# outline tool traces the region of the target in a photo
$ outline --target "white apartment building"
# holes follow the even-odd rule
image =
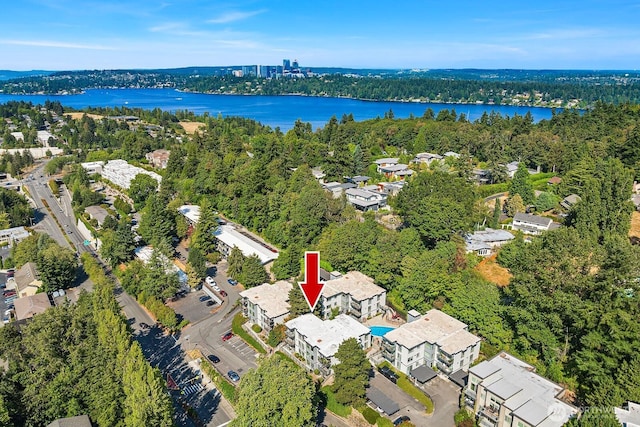
[[[217,244],[217,249],[224,257],[228,257],[234,247],[238,247],[246,258],[255,255],[259,258],[263,265],[271,262],[277,258],[279,254],[277,250],[265,243],[255,235],[244,230],[236,228],[233,224],[225,224],[219,226],[214,232]]]
[[[337,309],[338,313],[347,313],[359,320],[364,320],[379,314],[383,313],[386,305],[386,290],[374,283],[373,279],[357,271],[351,271],[344,275],[337,273],[332,273],[333,279],[326,281],[319,302],[320,309],[324,318],[330,317],[333,310]]]
[[[480,345],[480,338],[468,332],[468,325],[436,309],[432,309],[415,320],[405,324],[383,335],[383,357],[387,360],[397,369],[406,374],[410,374],[411,370],[423,365],[430,367],[436,367],[441,371],[449,375],[456,371],[461,370],[467,371],[472,363],[479,357]]]
[[[350,338],[356,338],[363,349],[368,349],[371,345],[371,334],[370,329],[348,315],[342,314],[331,320],[321,320],[312,313],[308,313],[286,322],[286,334],[285,343],[296,353],[302,356],[308,369],[313,370],[317,369],[325,376],[331,374],[331,366],[340,362],[334,356],[342,342]]]
[[[267,283],[246,290],[240,293],[242,299],[243,315],[251,322],[259,326],[266,331],[270,331],[275,325],[284,323],[285,318],[290,314],[289,293],[294,285],[286,281],[279,281],[272,284]]]
[[[29,237],[30,233],[22,226],[0,230],[0,243],[6,244],[10,247]]]
[[[536,374],[534,367],[502,351],[492,359],[481,363],[469,369],[468,383],[464,391],[465,406],[478,416],[478,424],[483,427],[562,427],[572,416],[577,415],[578,409],[562,401],[565,392],[564,388]]]
[[[124,160],[118,159],[109,161],[102,167],[102,177],[119,186],[125,189],[129,189],[131,181],[139,174],[145,174],[155,179],[160,185],[162,178],[159,174],[129,164]]]

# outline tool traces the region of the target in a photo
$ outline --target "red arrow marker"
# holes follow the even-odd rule
[[[310,311],[313,311],[318,301],[325,283],[320,282],[319,259],[319,252],[309,252],[305,252],[305,282],[299,282],[299,285],[310,308]]]

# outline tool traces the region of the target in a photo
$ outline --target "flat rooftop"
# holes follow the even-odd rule
[[[323,297],[328,298],[341,293],[350,294],[352,298],[358,301],[362,301],[368,299],[386,292],[383,288],[375,284],[373,279],[357,271],[351,271],[340,277],[325,282],[325,286],[322,292]]]
[[[246,299],[252,303],[259,306],[270,318],[275,318],[290,312],[289,293],[294,285],[286,281],[279,281],[272,284],[266,283],[240,292],[240,296]]]
[[[409,349],[413,348],[424,343],[436,344],[440,346],[442,350],[450,355],[454,354],[476,344],[480,338],[468,332],[466,324],[436,309],[432,309],[418,319],[403,325],[385,334],[385,339],[403,346]]]
[[[341,314],[331,320],[321,320],[312,313],[308,313],[291,320],[286,323],[287,328],[291,329],[295,329],[301,334],[305,336],[308,343],[317,348],[321,354],[327,358],[332,357],[337,351],[340,344],[350,338],[357,338],[370,333],[370,329],[360,323],[352,317],[345,314]]]
[[[263,264],[265,264],[276,259],[279,255],[277,251],[260,242],[256,237],[252,237],[246,233],[239,232],[233,225],[225,224],[227,225],[221,225],[214,233],[215,237],[226,245],[231,248],[237,246],[246,257],[257,255]]]

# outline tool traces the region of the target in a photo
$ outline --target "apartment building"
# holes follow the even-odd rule
[[[490,360],[484,361],[469,369],[468,383],[464,391],[465,406],[478,416],[478,424],[483,427],[559,427],[564,425],[570,418],[578,413],[578,409],[562,401],[566,389],[535,373],[534,367],[504,352],[502,352]]]
[[[332,371],[331,367],[340,362],[334,356],[342,342],[351,338],[355,338],[363,349],[371,348],[371,330],[346,314],[341,314],[331,320],[321,320],[312,313],[308,313],[291,320],[285,323],[286,327],[285,344],[293,351],[303,357],[306,367],[310,370],[318,369],[322,375],[330,375]]]
[[[154,172],[148,171],[142,168],[131,165],[124,160],[118,159],[116,160],[112,160],[106,163],[102,168],[102,177],[119,186],[125,189],[129,189],[131,181],[139,174],[146,174],[153,178],[160,184],[162,177]]]
[[[386,290],[374,283],[373,279],[357,271],[352,271],[342,275],[336,272],[332,273],[333,279],[326,281],[319,302],[319,306],[324,319],[331,316],[332,311],[349,314],[358,320],[364,320],[379,314],[383,313],[386,305]]]
[[[0,230],[0,243],[8,245],[10,247],[29,237],[30,233],[22,226]]]
[[[428,367],[435,367],[448,375],[459,370],[467,371],[472,363],[478,358],[480,349],[480,338],[468,332],[468,325],[436,309],[432,309],[425,314],[383,335],[383,357],[397,369],[406,374],[410,374],[412,370],[424,365]]]
[[[294,285],[285,281],[279,281],[272,284],[267,283],[246,290],[240,293],[242,300],[243,315],[251,322],[259,326],[266,331],[270,331],[275,325],[284,323],[285,318],[289,315],[290,310],[289,297],[289,293]]]

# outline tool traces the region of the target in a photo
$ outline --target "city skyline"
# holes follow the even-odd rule
[[[18,70],[137,69],[240,65],[244,64],[273,65],[282,64],[282,58],[299,59],[301,67],[388,68],[488,68],[635,70],[640,56],[640,2],[628,0],[615,0],[606,4],[596,1],[566,1],[560,3],[542,0],[532,4],[505,4],[497,1],[428,4],[418,0],[405,1],[400,8],[376,2],[343,2],[299,3],[252,0],[233,2],[213,2],[203,0],[167,1],[151,5],[141,0],[121,1],[28,0],[3,5],[5,20],[3,33],[0,37],[0,69]]]

